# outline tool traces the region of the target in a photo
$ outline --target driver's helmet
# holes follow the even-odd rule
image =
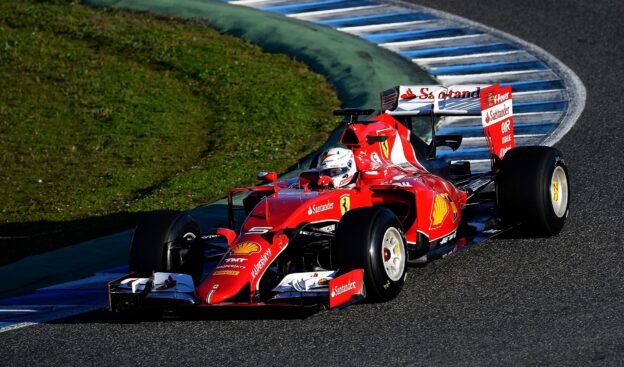
[[[347,185],[352,182],[357,171],[353,153],[350,149],[339,147],[335,147],[323,152],[319,157],[317,167],[321,175],[328,176],[332,179],[334,188],[339,188]]]

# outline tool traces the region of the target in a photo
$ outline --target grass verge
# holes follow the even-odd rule
[[[14,1],[0,4],[0,194],[3,201],[0,211],[0,264],[132,226],[138,213],[164,207],[186,209],[220,198],[229,187],[253,184],[255,171],[271,169],[281,171],[321,144],[338,124],[330,113],[340,102],[323,77],[310,72],[306,66],[285,56],[268,54],[244,41],[208,29],[200,22],[106,9],[93,9],[69,2],[44,3]]]

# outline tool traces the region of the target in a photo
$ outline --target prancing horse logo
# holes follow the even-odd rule
[[[384,157],[384,158],[389,159],[389,149],[388,142],[389,141],[385,140],[380,143],[382,149],[382,153]]]
[[[341,214],[343,215],[348,211],[350,210],[350,196],[347,194],[340,196],[340,206]]]

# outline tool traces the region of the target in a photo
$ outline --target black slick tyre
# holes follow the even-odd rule
[[[343,273],[356,269],[364,269],[364,279],[366,290],[366,298],[373,301],[387,301],[395,298],[403,288],[407,267],[407,248],[401,224],[393,212],[386,208],[380,207],[366,207],[351,210],[346,213],[339,222],[332,248],[332,265]]]
[[[201,236],[199,227],[195,220],[186,213],[170,210],[161,210],[144,215],[140,220],[136,228],[132,241],[129,259],[129,269],[141,276],[149,276],[154,272],[167,272],[188,274],[192,276],[197,285],[203,266],[201,249],[199,242]]]
[[[521,230],[525,233],[537,236],[550,236],[558,234],[563,228],[569,209],[570,188],[568,170],[560,152],[556,148],[541,146],[526,146],[515,148],[507,152],[503,159],[501,169],[496,181],[497,205],[504,221],[510,224],[521,224]]]

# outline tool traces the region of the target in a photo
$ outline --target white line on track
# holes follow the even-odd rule
[[[0,309],[0,313],[16,313],[14,312],[21,313],[33,313],[40,312],[40,311],[32,309],[23,309],[15,308],[12,308],[8,309]]]
[[[56,312],[46,314],[36,318],[36,321],[27,321],[19,322],[1,327],[0,328],[0,333],[35,325],[52,321],[85,313],[97,310],[102,309],[102,306],[85,306],[63,305],[54,306],[62,309]],[[67,309],[63,309],[63,308],[67,307]],[[0,324],[2,324],[1,320]]]

